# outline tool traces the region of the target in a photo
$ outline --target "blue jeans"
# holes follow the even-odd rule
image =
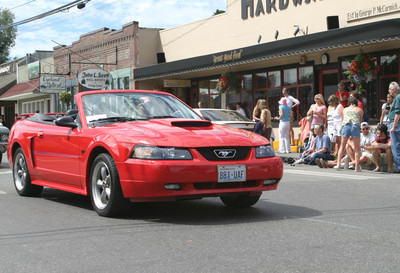
[[[331,157],[330,153],[313,153],[311,157],[305,159],[304,162],[310,165],[314,165],[316,164],[315,161],[316,158],[321,158],[327,161],[327,159],[328,161]]]
[[[391,147],[392,152],[393,156],[393,160],[398,171],[399,170],[400,172],[400,123],[397,123],[394,133],[390,133]],[[389,130],[392,128],[393,123],[391,123],[387,125]]]

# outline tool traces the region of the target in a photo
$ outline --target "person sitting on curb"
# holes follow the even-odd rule
[[[373,160],[376,166],[376,168],[372,171],[377,172],[381,171],[381,165],[386,165],[387,163],[388,169],[387,167],[389,173],[396,172],[392,168],[393,162],[393,158],[391,150],[391,143],[390,138],[388,134],[388,129],[386,125],[382,124],[378,124],[376,131],[377,137],[372,144],[372,152]]]
[[[329,137],[325,134],[324,133],[324,126],[321,122],[321,124],[315,124],[314,127],[314,132],[316,136],[313,145],[303,153],[309,153],[309,157],[308,157],[304,159],[304,163],[306,163],[310,165],[316,164],[315,160],[318,158],[322,158],[322,159],[326,160],[330,159],[331,155],[330,156],[331,150],[331,142]]]
[[[360,164],[368,165],[369,166],[373,163],[372,161],[372,157],[368,156],[372,154],[372,150],[371,143],[376,139],[376,135],[371,132],[370,133],[370,128],[368,123],[366,122],[362,122],[361,125],[360,146],[361,150],[361,154],[360,158],[363,162],[360,161]],[[350,168],[354,168],[355,162],[354,142],[353,142],[349,140],[347,145],[346,148],[347,155],[349,158],[349,164]]]

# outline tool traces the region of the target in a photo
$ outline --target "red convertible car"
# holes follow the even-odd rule
[[[142,202],[165,201],[206,197],[219,197],[225,205],[235,207],[246,207],[254,205],[259,199],[262,191],[275,190],[282,176],[283,170],[282,159],[276,157],[268,141],[261,136],[250,132],[221,125],[215,125],[199,116],[188,106],[172,95],[163,92],[132,90],[83,91],[75,96],[77,109],[73,109],[60,117],[37,113],[17,121],[11,129],[7,148],[8,158],[12,169],[15,188],[20,196],[37,196],[46,187],[90,196],[94,210],[101,216],[113,216],[119,213],[128,202]]]

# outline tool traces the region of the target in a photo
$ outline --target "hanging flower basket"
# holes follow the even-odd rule
[[[362,53],[357,54],[354,59],[350,61],[350,65],[347,67],[347,71],[342,73],[351,81],[351,87],[359,93],[361,94],[362,90],[362,85],[363,83],[371,81],[373,75],[377,73],[379,69],[375,58],[373,58],[368,54]]]
[[[242,87],[241,85],[242,79],[240,75],[232,73],[226,73],[220,77],[216,88],[219,92],[221,94],[227,91],[231,91],[232,90],[238,92],[242,91]]]
[[[67,105],[71,102],[72,96],[73,95],[69,92],[61,92],[59,95],[60,99],[63,103]]]

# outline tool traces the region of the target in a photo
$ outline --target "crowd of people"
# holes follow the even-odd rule
[[[345,90],[345,83],[339,82],[337,93],[328,98],[328,108],[325,104],[324,97],[320,94],[314,95],[314,103],[309,108],[307,115],[299,123],[302,131],[298,138],[304,143],[304,149],[297,163],[314,164],[322,168],[349,168],[359,172],[364,167],[372,168],[375,172],[387,170],[389,172],[400,172],[400,88],[398,82],[391,82],[388,89],[387,101],[383,105],[379,123],[374,134],[368,122],[368,115],[364,111],[362,100],[359,93],[355,91],[349,92]],[[300,102],[288,94],[288,92],[284,87],[280,101],[278,116],[273,118],[267,106],[266,100],[260,99],[254,109],[252,118],[256,123],[255,130],[269,139],[272,130],[271,119],[279,120],[279,144],[278,153],[290,153],[290,145],[294,145],[294,135],[292,126],[293,118],[293,108],[298,106]]]

